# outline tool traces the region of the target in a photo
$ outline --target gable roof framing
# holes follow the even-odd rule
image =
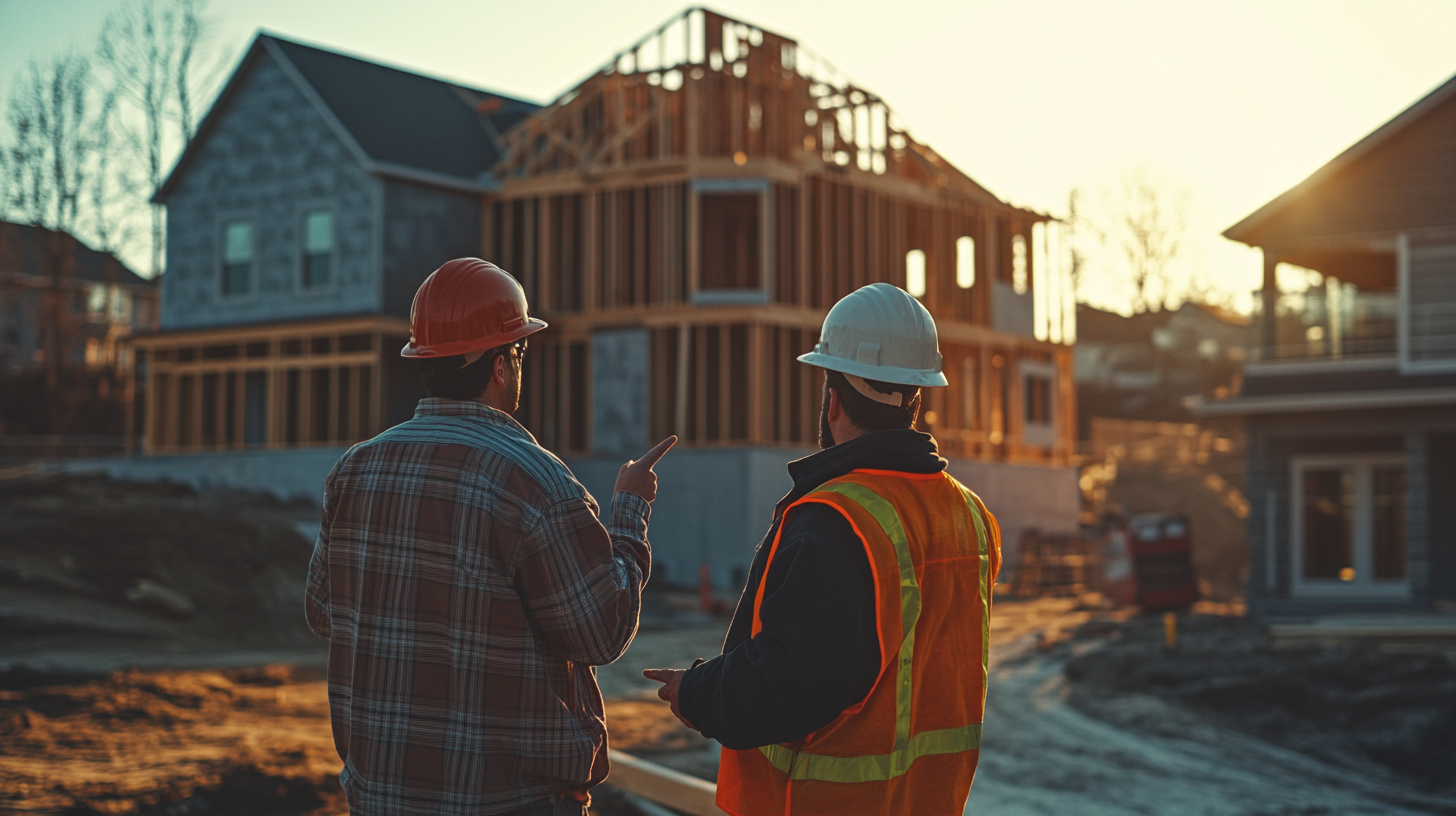
[[[501,183],[544,176],[575,175],[589,177],[634,163],[729,159],[740,167],[755,159],[846,174],[908,190],[910,185],[935,196],[945,195],[978,205],[1014,209],[928,146],[915,140],[883,98],[858,86],[795,40],[696,5],[686,9],[611,58],[596,71],[503,136],[505,150],[493,173]],[[1047,220],[1047,215],[1021,210],[1031,220]]]

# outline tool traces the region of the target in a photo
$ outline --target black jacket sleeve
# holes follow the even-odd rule
[[[689,671],[681,683],[679,705],[685,717],[704,733],[731,749],[749,749],[764,745],[797,740],[832,722],[842,711],[862,701],[872,688],[881,668],[873,575],[862,543],[840,512],[820,503],[796,507],[783,522],[785,526],[780,546],[768,571],[761,615],[763,631]]]

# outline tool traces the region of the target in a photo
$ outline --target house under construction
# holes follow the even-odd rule
[[[144,367],[147,467],[228,469],[222,462],[271,450],[276,464],[308,447],[326,455],[409,417],[419,383],[397,351],[406,340],[409,299],[424,276],[450,257],[479,254],[513,273],[550,329],[531,338],[519,419],[600,495],[608,492],[619,461],[672,432],[682,441],[659,467],[664,485],[653,520],[656,569],[672,580],[691,580],[706,562],[720,585],[739,583],[774,502],[789,487],[783,464],[815,448],[822,377],[793,358],[811,348],[828,307],[858,286],[886,280],[918,295],[937,320],[949,388],[930,389],[920,423],[1001,520],[1008,550],[1024,527],[1058,531],[1076,527],[1071,301],[1049,217],[1002,202],[908,132],[884,100],[850,82],[792,40],[703,9],[691,9],[656,30],[545,108],[260,34],[157,197],[168,204],[171,228],[160,332],[136,341]]]

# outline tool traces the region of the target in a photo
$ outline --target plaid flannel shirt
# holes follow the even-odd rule
[[[563,464],[508,415],[477,403],[430,398],[421,401],[413,419],[349,450],[328,476],[320,534],[310,566],[305,613],[313,632],[329,639],[328,682],[335,746],[346,764],[340,779],[354,813],[425,814],[500,813],[570,788],[589,788],[605,779],[608,769],[603,702],[593,667],[620,657],[634,636],[651,558],[646,536],[649,504],[632,493],[614,495],[610,523],[603,527],[596,502]]]

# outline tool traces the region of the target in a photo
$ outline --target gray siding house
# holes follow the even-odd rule
[[[417,393],[416,379],[400,369],[397,353],[408,337],[408,313],[413,293],[425,276],[444,260],[480,253],[482,196],[489,191],[501,133],[538,108],[533,104],[261,34],[252,44],[155,199],[168,207],[168,271],[162,286],[159,332],[135,341],[144,369],[147,416],[144,447],[150,452],[266,446],[339,445],[361,440],[408,416]]]
[[[1456,82],[1455,77],[1290,190],[1226,231],[1226,236],[1263,250],[1266,272],[1241,394],[1203,407],[1204,415],[1245,415],[1249,434],[1249,609],[1266,618],[1360,610],[1428,608],[1456,603]],[[1281,262],[1320,272],[1323,281],[1300,292],[1280,291],[1275,273]]]

